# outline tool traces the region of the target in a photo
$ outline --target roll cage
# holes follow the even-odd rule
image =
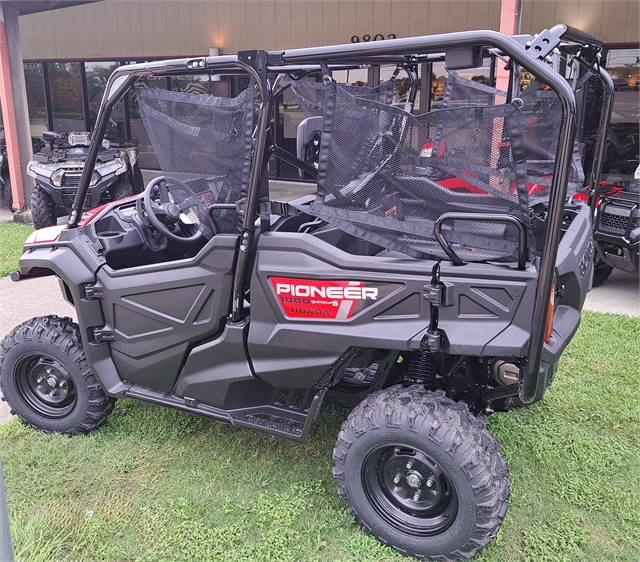
[[[189,74],[247,74],[253,79],[259,100],[253,136],[253,154],[237,259],[234,274],[231,322],[241,322],[247,314],[243,307],[250,251],[254,243],[254,222],[259,213],[260,185],[262,175],[272,151],[268,150],[268,137],[274,99],[285,87],[280,79],[271,85],[268,75],[301,77],[312,72],[382,65],[395,65],[405,67],[416,86],[415,64],[444,60],[455,50],[466,49],[505,59],[511,68],[517,65],[548,86],[559,98],[561,109],[561,123],[546,219],[546,234],[538,266],[539,272],[527,365],[519,386],[519,399],[526,404],[533,402],[538,393],[539,377],[546,324],[566,196],[578,117],[576,99],[570,83],[551,67],[554,57],[566,56],[603,81],[605,93],[599,139],[598,137],[589,185],[598,186],[606,132],[613,103],[613,82],[598,62],[601,39],[565,25],[558,25],[535,36],[527,35],[508,37],[493,31],[473,31],[354,44],[275,51],[242,51],[237,54],[214,57],[188,58],[123,66],[116,70],[109,79],[92,138],[92,142],[68,224],[68,228],[77,228],[97,156],[114,106],[133,86],[137,80],[147,77],[167,77]],[[407,107],[415,100],[416,89],[412,87]],[[312,172],[311,168],[298,161],[298,166],[305,171]]]

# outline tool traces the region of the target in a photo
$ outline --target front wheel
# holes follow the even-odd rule
[[[55,210],[56,206],[51,195],[44,190],[40,185],[36,185],[32,191],[31,196],[31,209],[32,219],[35,229],[39,229],[56,225],[57,221]]]
[[[614,267],[610,266],[596,258],[594,265],[594,269],[592,287],[597,287],[601,285],[606,281],[613,271]]]
[[[2,199],[8,210],[13,211],[13,206],[12,191],[10,179],[7,174],[7,178],[3,180],[2,191]]]
[[[123,177],[117,181],[112,188],[112,200],[116,201],[130,197],[134,194],[134,190],[131,184],[125,177]]]
[[[11,409],[25,424],[44,431],[76,435],[85,433],[100,426],[114,407],[114,399],[106,395],[88,366],[81,340],[78,326],[69,319],[55,316],[47,316],[32,319],[15,328],[0,344],[0,390]]]
[[[486,431],[484,421],[473,417],[465,405],[448,399],[443,391],[431,392],[417,386],[407,388],[396,386],[373,394],[354,409],[343,425],[334,450],[334,475],[339,482],[339,495],[347,501],[350,514],[358,519],[365,531],[402,553],[424,559],[451,560],[472,558],[495,537],[506,513],[509,492],[508,471],[497,441]]]

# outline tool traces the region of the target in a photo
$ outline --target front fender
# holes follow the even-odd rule
[[[63,295],[67,301],[71,297],[72,303],[76,310],[80,332],[88,364],[106,392],[112,396],[118,397],[123,395],[130,385],[122,382],[112,360],[108,343],[96,343],[93,333],[93,328],[104,326],[104,317],[99,299],[88,298],[85,289],[89,285],[96,282],[96,273],[104,263],[104,259],[93,250],[90,239],[83,235],[83,228],[64,230],[57,241],[25,246],[25,251],[19,262],[21,276],[28,277],[33,270],[50,270],[64,282]]]

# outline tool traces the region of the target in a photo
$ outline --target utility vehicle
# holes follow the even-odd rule
[[[34,227],[38,229],[55,225],[58,217],[69,214],[79,186],[80,177],[89,151],[90,133],[86,132],[65,133],[61,132],[44,131],[43,139],[51,144],[51,150],[42,150],[34,154],[33,159],[27,164],[27,174],[35,179],[36,184],[31,193],[30,205]],[[134,140],[125,141],[109,135],[98,154],[89,185],[88,198],[84,208],[91,209],[104,202],[118,200],[141,192],[144,187],[141,173],[138,167],[138,142]]]
[[[50,273],[59,277],[64,297],[77,308],[78,323],[54,316],[34,318],[11,331],[0,347],[2,393],[17,417],[40,430],[80,435],[103,424],[118,397],[130,397],[305,442],[325,399],[352,408],[333,450],[338,491],[365,530],[402,553],[424,559],[447,560],[472,557],[494,538],[505,516],[509,494],[508,471],[497,440],[487,432],[482,416],[539,401],[554,378],[563,351],[576,331],[593,270],[592,212],[586,204],[568,202],[582,172],[574,138],[578,116],[574,93],[592,76],[607,81],[598,64],[600,39],[560,24],[535,36],[510,37],[488,30],[366,43],[155,62],[119,67],[108,83],[68,224],[34,232],[27,241],[15,279]],[[81,213],[112,108],[136,84],[141,115],[164,172],[141,195]],[[316,168],[273,143],[276,102],[288,87],[297,95],[306,119],[322,118]],[[249,87],[232,99],[145,88],[147,77],[208,74],[249,76]],[[405,106],[396,107],[385,93],[390,84],[354,88],[336,83],[337,70],[394,65],[414,78]],[[285,203],[270,200],[267,162],[275,154],[317,179],[317,194]],[[444,60],[451,76],[442,109],[414,116],[419,66]],[[507,92],[465,79],[456,71],[479,66],[487,56],[511,70]],[[518,88],[520,69],[537,77],[525,91]],[[599,163],[592,168],[592,186],[599,183]],[[595,148],[601,162],[605,138]],[[610,116],[603,111],[602,132]]]
[[[13,200],[11,188],[11,181],[9,171],[9,163],[7,155],[6,139],[3,136],[0,140],[0,203],[13,212]],[[31,137],[33,154],[38,152],[44,147],[44,143],[41,138]],[[0,126],[0,131],[3,130]]]
[[[630,182],[625,182],[622,186],[600,184],[598,193],[591,194],[597,200],[594,228],[594,239],[596,251],[594,270],[593,286],[599,286],[606,280],[615,268],[637,274],[640,270],[640,165],[636,172],[637,178]]]

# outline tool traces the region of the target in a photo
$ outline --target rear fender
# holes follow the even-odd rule
[[[592,284],[594,255],[593,231],[590,208],[585,205],[581,205],[559,244],[555,272],[555,305],[551,337],[543,344],[542,357],[537,394],[534,401],[540,400],[553,379],[560,357],[578,329],[580,322],[580,313]]]

